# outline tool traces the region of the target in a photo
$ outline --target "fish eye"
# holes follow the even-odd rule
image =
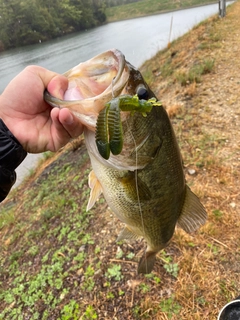
[[[141,99],[148,100],[149,96],[148,91],[146,88],[147,87],[141,86],[138,87],[136,92],[139,99]]]

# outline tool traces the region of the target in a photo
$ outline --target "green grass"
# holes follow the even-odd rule
[[[174,298],[174,296],[171,297],[167,299],[162,300],[159,305],[161,310],[167,314],[168,318],[169,319],[170,319],[175,315],[179,314],[180,310],[181,310],[181,306]]]
[[[116,281],[120,281],[123,277],[121,271],[121,265],[118,265],[114,264],[110,267],[109,267],[106,273],[106,277],[110,279],[112,279]]]
[[[177,72],[175,76],[177,81],[183,86],[186,86],[187,84],[194,83],[200,83],[202,79],[201,80],[202,75],[209,73],[213,70],[214,64],[214,59],[205,59],[204,61],[197,63],[193,66],[192,66],[188,72]]]
[[[61,319],[79,319],[78,304],[74,301],[63,303],[70,293],[65,283],[70,274],[84,265],[86,253],[82,252],[77,252],[77,248],[87,245],[91,247],[94,243],[86,230],[92,217],[92,213],[85,210],[87,204],[89,193],[87,182],[89,167],[83,172],[84,179],[76,174],[75,167],[66,161],[66,153],[59,160],[57,165],[47,168],[45,176],[33,182],[33,186],[25,192],[24,211],[28,214],[22,219],[18,219],[17,206],[9,205],[1,211],[0,220],[0,229],[13,226],[13,229],[2,248],[9,251],[9,245],[13,247],[12,254],[6,259],[1,249],[0,273],[11,280],[6,288],[0,290],[0,305],[4,308],[0,310],[0,319],[24,319],[26,310],[31,315],[31,319],[39,319],[38,303],[44,304],[45,309],[41,319],[48,319],[53,309],[62,305]],[[81,287],[90,291],[94,284],[91,278],[94,272],[92,265],[87,265],[84,274],[85,280]],[[89,160],[86,154],[78,158],[78,164],[80,168]],[[94,312],[89,306],[86,310],[84,315],[87,320],[91,313],[94,317]],[[83,193],[79,194],[79,185],[80,185]],[[35,261],[41,262],[35,265]]]
[[[178,9],[181,9],[193,6],[201,5],[210,3],[212,1],[206,0],[184,0],[177,2],[178,1],[156,0],[143,0],[132,3],[113,7],[106,8],[106,12],[107,20],[108,22],[134,18],[136,17],[155,14],[159,13],[163,11],[170,11]]]

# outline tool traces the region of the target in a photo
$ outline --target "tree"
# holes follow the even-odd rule
[[[105,9],[105,0],[35,0],[0,0],[0,50],[11,48],[27,44],[31,44],[57,37],[72,32],[90,28],[105,22],[106,18],[104,11]]]

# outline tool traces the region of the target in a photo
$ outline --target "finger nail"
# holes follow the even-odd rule
[[[73,124],[74,120],[73,115],[71,114],[69,114],[68,118],[66,120],[66,124],[70,125]]]
[[[62,99],[64,98],[64,90],[60,88],[57,93],[57,98]]]

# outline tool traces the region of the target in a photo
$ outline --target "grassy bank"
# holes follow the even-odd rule
[[[207,4],[212,2],[208,0],[183,0],[179,1],[155,0],[143,0],[141,1],[124,5],[107,8],[106,13],[108,23],[109,22],[117,21],[139,17],[149,15],[155,14],[163,12],[177,10],[186,8],[196,6]]]
[[[5,320],[22,319],[71,320],[102,319],[210,320],[215,320],[221,307],[239,294],[240,271],[239,206],[240,200],[239,185],[240,173],[239,148],[240,104],[239,56],[240,4],[238,0],[234,5],[228,7],[226,19],[219,19],[217,15],[200,24],[143,65],[140,70],[169,113],[179,142],[185,165],[187,183],[200,198],[208,213],[208,222],[195,234],[189,235],[178,229],[168,247],[158,254],[154,271],[148,275],[136,275],[136,268],[146,244],[143,240],[115,243],[122,226],[109,209],[102,197],[90,212],[86,212],[89,190],[86,180],[91,169],[84,141],[80,139],[73,142],[55,155],[46,155],[46,159],[35,172],[0,205],[0,318]]]

